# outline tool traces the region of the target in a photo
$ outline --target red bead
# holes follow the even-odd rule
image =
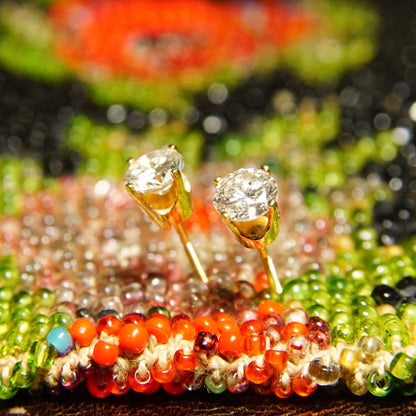
[[[109,376],[98,379],[94,374],[87,378],[86,386],[88,390],[91,395],[97,398],[104,398],[111,394],[111,379]]]
[[[167,317],[161,314],[154,314],[146,320],[144,324],[146,329],[150,335],[154,335],[157,339],[158,343],[165,344],[169,341],[171,334],[171,328],[170,323]]]
[[[272,366],[276,371],[277,372],[283,372],[286,367],[288,359],[288,354],[286,351],[278,350],[267,350],[265,354],[265,358],[266,362]]]
[[[144,377],[140,377],[138,369],[129,374],[128,381],[130,386],[135,392],[150,394],[156,392],[160,388],[160,384],[153,379],[149,370],[146,370]]]
[[[100,319],[97,324],[96,329],[98,335],[99,335],[103,332],[107,334],[108,335],[116,335],[118,334],[121,327],[121,322],[119,319],[112,315],[107,315]]]
[[[270,376],[271,370],[270,366],[266,362],[262,365],[257,364],[255,360],[254,360],[250,362],[245,371],[246,377],[249,381],[255,384],[260,384],[264,383],[268,380]]]
[[[122,325],[130,323],[137,324],[139,324],[138,325],[143,323],[145,319],[145,317],[143,314],[139,313],[129,313],[122,318]]]
[[[242,336],[245,336],[253,334],[259,334],[263,329],[263,324],[261,321],[257,320],[251,320],[244,322],[240,327],[240,332]]]
[[[307,328],[310,330],[316,329],[318,328],[326,332],[329,332],[330,330],[329,324],[321,318],[315,316],[310,318],[309,319],[306,324]]]
[[[316,382],[313,381],[309,378],[301,373],[297,373],[299,374],[296,374],[292,381],[292,383],[293,391],[300,396],[304,397],[308,396],[314,392],[318,386]]]
[[[96,330],[94,324],[89,320],[85,318],[80,318],[75,320],[69,330],[69,334],[70,333],[74,341],[77,341],[81,347],[85,347],[90,345],[96,335]]]
[[[142,352],[146,346],[148,341],[149,335],[147,331],[144,326],[131,323],[129,323],[122,326],[119,333],[119,344],[122,349],[138,354]]]
[[[114,374],[111,381],[111,393],[115,395],[122,395],[126,393],[130,390],[130,385],[129,387],[128,381],[119,382],[116,374]]]
[[[244,337],[244,349],[245,353],[249,356],[254,356],[259,355],[264,353],[266,346],[266,340],[264,336],[262,335],[257,335],[253,334]]]
[[[175,338],[177,334],[181,334],[184,340],[190,340],[188,341],[194,340],[197,334],[195,328],[190,320],[180,319],[178,319],[172,323],[172,333]]]
[[[307,336],[308,332],[308,328],[303,324],[298,322],[290,322],[281,329],[281,335],[283,340],[286,341],[292,336],[294,335],[298,335]]]
[[[284,313],[284,309],[278,302],[271,300],[266,300],[262,302],[261,302],[259,306],[258,307],[258,315],[260,319],[262,319],[267,316],[271,314],[281,315]]]
[[[321,329],[317,328],[315,329],[309,330],[309,332],[307,338],[310,342],[317,344],[320,350],[325,350],[329,348],[330,344],[330,338],[329,333]]]
[[[177,370],[184,371],[191,371],[195,369],[197,365],[197,357],[195,353],[192,351],[188,353],[190,354],[185,354],[184,350],[177,350],[174,356],[174,360]]]
[[[195,352],[198,353],[204,353],[208,355],[211,355],[216,351],[218,343],[218,339],[216,335],[211,333],[203,332],[199,332],[195,340],[194,347]]]
[[[193,322],[197,334],[200,332],[206,332],[211,333],[217,335],[219,335],[219,330],[217,325],[215,321],[211,317],[207,316],[200,316],[196,318],[195,318]]]
[[[104,341],[98,341],[94,347],[93,354],[93,360],[98,364],[106,366],[112,366],[116,361],[118,357],[119,353],[119,348],[117,345],[108,343]]]
[[[186,314],[177,314],[179,315],[175,315],[171,320],[171,323],[172,327],[175,322],[179,320],[185,320],[191,322],[191,318]]]
[[[218,343],[218,350],[222,356],[228,359],[235,359],[239,357],[243,353],[244,349],[244,338],[240,335],[236,335],[232,333],[224,333],[220,335]]]
[[[178,379],[171,382],[162,384],[163,389],[169,394],[178,395],[183,393],[187,390],[186,389],[183,385],[182,380]]]
[[[171,361],[167,361],[162,368],[161,364],[160,366],[158,359],[153,365],[151,369],[151,373],[154,380],[159,383],[167,383],[173,381],[176,375],[176,368],[173,362]]]

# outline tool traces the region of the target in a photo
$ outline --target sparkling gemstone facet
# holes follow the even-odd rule
[[[215,209],[222,215],[228,216],[233,221],[250,221],[266,214],[270,209],[270,203],[276,199],[278,194],[278,188],[276,180],[262,169],[253,169],[240,169],[228,175],[221,180],[217,186],[215,196],[213,201]]]
[[[171,172],[176,169],[181,171],[183,167],[183,159],[180,153],[173,149],[166,148],[150,152],[137,159],[131,161],[124,178],[126,185],[131,185],[136,193],[150,193],[165,194],[169,190],[173,182],[173,178]]]

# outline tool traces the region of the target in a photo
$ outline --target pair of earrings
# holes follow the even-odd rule
[[[277,182],[271,175],[268,167],[264,166],[260,169],[240,169],[224,177],[215,179],[216,190],[213,202],[215,208],[221,216],[225,223],[244,247],[257,249],[260,253],[271,290],[278,293],[283,292],[274,264],[267,251],[267,247],[276,237],[279,231],[279,211],[277,203],[278,189]],[[205,271],[191,242],[182,223],[191,215],[192,209],[191,187],[183,172],[184,163],[182,155],[178,152],[175,146],[171,145],[166,148],[150,152],[137,159],[129,159],[129,166],[125,175],[125,186],[130,194],[149,218],[161,228],[174,227],[180,238],[186,253],[196,273],[204,283],[208,282]]]

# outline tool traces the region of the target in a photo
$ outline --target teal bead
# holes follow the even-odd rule
[[[60,356],[66,355],[72,350],[73,346],[73,340],[70,334],[67,329],[63,327],[57,326],[50,331],[47,336],[47,342],[55,348]]]
[[[10,379],[10,382],[13,387],[22,388],[29,388],[33,382],[36,372],[35,368],[31,366],[26,362],[19,361],[14,365]]]
[[[289,300],[294,299],[301,301],[305,300],[309,297],[310,293],[309,286],[307,283],[300,279],[294,279],[285,284],[283,290],[282,297],[285,302]]]
[[[318,317],[324,320],[324,321],[328,321],[330,316],[328,310],[326,309],[321,305],[314,304],[308,308],[307,309],[307,313],[309,317]]]
[[[343,342],[347,344],[351,344],[354,342],[355,338],[355,332],[353,326],[348,324],[338,324],[331,329],[331,342],[336,345],[339,342]]]
[[[52,326],[57,327],[57,326],[62,327],[68,329],[70,328],[73,322],[73,318],[68,314],[64,312],[56,312],[50,316],[50,321],[52,325]]]
[[[404,320],[411,324],[416,322],[416,305],[411,304],[407,303],[403,303],[397,308],[396,312],[399,317]]]
[[[49,369],[53,363],[57,353],[56,349],[51,345],[46,342],[42,341],[34,341],[31,345],[28,356],[28,362],[32,367],[38,368]]]
[[[35,291],[33,295],[34,303],[37,306],[51,307],[55,304],[56,300],[56,297],[54,293],[48,289],[44,288],[40,288]]]
[[[393,382],[392,377],[388,371],[385,371],[383,375],[379,374],[378,370],[373,370],[368,376],[367,380],[367,384],[369,392],[378,397],[383,397],[390,393],[393,388]]]
[[[20,291],[13,296],[11,301],[12,305],[12,307],[16,308],[19,307],[26,307],[32,310],[33,306],[33,299],[30,293],[26,291]]]
[[[416,375],[416,357],[411,357],[402,351],[396,354],[390,364],[389,370],[393,376],[401,380],[407,380],[411,378]]]
[[[11,386],[7,387],[1,384],[0,385],[0,400],[7,400],[13,398],[17,393],[18,392],[18,388],[17,387],[13,387]]]
[[[224,377],[222,375],[219,380],[214,381],[212,375],[209,375],[205,377],[205,385],[208,390],[213,393],[220,394],[218,393],[223,393],[227,388],[226,382]]]

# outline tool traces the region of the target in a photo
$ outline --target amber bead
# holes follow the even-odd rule
[[[310,318],[309,319],[306,324],[307,328],[310,330],[314,330],[318,328],[326,332],[329,332],[330,328],[328,323],[324,320],[316,316]]]
[[[244,340],[242,336],[238,334],[230,333],[227,332],[220,335],[218,342],[218,350],[220,354],[224,357],[228,359],[235,359],[239,357],[243,353],[244,349]]]
[[[196,354],[192,351],[187,354],[182,349],[177,351],[176,352],[174,356],[174,360],[177,370],[184,371],[191,371],[195,369],[197,365],[197,358]]]
[[[129,323],[122,326],[119,333],[119,344],[122,349],[138,354],[142,352],[146,346],[148,341],[149,336],[148,332],[142,324],[138,325],[139,324]]]
[[[330,337],[329,333],[321,329],[318,328],[320,327],[316,327],[308,331],[309,332],[307,338],[311,343],[316,343],[320,350],[325,350],[329,348],[330,344]]]
[[[70,333],[74,341],[77,341],[81,347],[85,347],[90,345],[96,335],[96,330],[94,324],[89,320],[85,318],[80,318],[75,320],[69,330],[69,334]]]
[[[173,326],[174,323],[179,320],[185,320],[191,322],[191,317],[190,319],[189,315],[188,315],[184,313],[180,313],[171,318],[171,325]]]
[[[118,318],[113,315],[106,315],[99,320],[96,326],[96,330],[98,335],[99,335],[103,332],[107,334],[108,335],[116,335],[118,334],[121,327],[121,322]]]
[[[204,332],[199,332],[195,340],[194,348],[195,352],[200,353],[205,353],[209,355],[213,354],[216,351],[218,343],[218,339],[216,335],[212,333]]]
[[[149,370],[147,370],[145,376],[141,377],[138,370],[135,370],[129,375],[128,380],[129,384],[132,390],[137,391],[135,392],[150,394],[155,392],[160,388],[160,384],[153,379]]]
[[[200,316],[196,318],[195,318],[193,322],[193,324],[196,330],[197,334],[200,332],[205,332],[214,334],[218,336],[219,334],[219,330],[217,325],[213,318],[212,318],[208,316]]]
[[[264,327],[262,322],[258,320],[251,320],[244,322],[240,327],[240,333],[243,337],[244,336],[255,334],[257,335],[258,334],[262,331]]]
[[[264,353],[266,346],[266,340],[264,336],[265,335],[257,335],[253,334],[244,337],[244,352],[249,356],[254,356],[259,355]]]
[[[183,319],[179,319],[172,322],[172,334],[175,338],[178,334],[181,334],[183,339],[191,341],[192,340],[196,337],[196,330],[194,326],[190,320]]]
[[[247,390],[250,384],[248,380],[245,376],[241,377],[239,375],[237,371],[238,370],[233,370],[226,375],[226,382],[228,390],[233,393],[241,393]]]
[[[358,365],[360,361],[360,354],[355,350],[350,349],[348,348],[344,348],[341,352],[339,359],[339,363],[341,367],[341,370],[346,374],[352,374],[355,372]]]
[[[300,373],[296,374],[292,381],[292,387],[294,392],[300,396],[304,397],[308,396],[313,393],[316,389],[318,385],[317,383],[313,381],[307,376],[302,374],[303,373]]]
[[[274,379],[272,383],[272,390],[277,397],[284,399],[289,397],[293,394],[293,390],[292,383],[290,377],[287,376],[287,381],[285,378],[283,373],[278,373]]]
[[[269,315],[268,315],[261,320],[263,324],[263,327],[266,328],[270,326],[274,326],[283,327],[285,324],[285,322],[282,316],[281,315],[271,314]]]
[[[311,379],[316,382],[320,385],[332,385],[336,383],[339,379],[341,375],[340,367],[338,363],[332,360],[328,363],[324,364],[320,358],[316,358],[310,362],[308,369],[308,374]]]
[[[308,332],[308,328],[304,324],[297,322],[290,322],[281,329],[281,334],[282,338],[284,341],[288,341],[292,336],[297,335],[307,336]]]
[[[281,332],[282,328],[277,326],[272,325],[274,326],[270,326],[262,331],[263,332],[259,333],[269,340],[271,348],[272,347],[274,347],[280,340],[281,342]]]
[[[269,377],[270,378],[263,383],[259,384],[253,383],[251,383],[251,386],[255,393],[262,395],[267,395],[272,393],[273,392],[272,383],[272,379]]]
[[[138,325],[143,323],[146,318],[144,314],[138,313],[128,313],[130,314],[126,314],[122,319],[122,325],[124,325],[130,323],[136,324]]]
[[[119,353],[119,348],[117,345],[109,343],[103,341],[99,341],[95,344],[93,352],[93,360],[98,364],[106,366],[112,366],[116,361],[118,357]]]
[[[262,302],[261,302],[259,306],[258,307],[258,315],[259,319],[262,319],[267,316],[271,314],[282,315],[285,311],[282,305],[281,306],[278,302],[271,300],[266,300]]]
[[[256,360],[252,360],[248,365],[245,372],[246,378],[251,382],[255,384],[260,384],[265,383],[269,379],[271,372],[271,368],[267,362],[262,365],[257,364]]]
[[[158,360],[156,360],[151,369],[151,374],[154,380],[159,383],[166,383],[171,382],[175,378],[176,372],[176,368],[173,362],[174,361],[167,361],[162,367],[160,364]]]
[[[281,372],[286,368],[289,355],[288,355],[287,351],[279,350],[267,350],[265,353],[265,359],[268,364],[274,368],[276,372]]]
[[[117,375],[113,375],[110,385],[111,385],[111,393],[115,395],[121,395],[125,394],[130,390],[130,386],[127,381],[119,382],[117,378]]]
[[[144,322],[144,325],[149,334],[150,335],[154,335],[156,338],[158,343],[162,344],[166,344],[169,340],[171,335],[171,328],[169,319],[165,315],[159,314],[154,314]]]

